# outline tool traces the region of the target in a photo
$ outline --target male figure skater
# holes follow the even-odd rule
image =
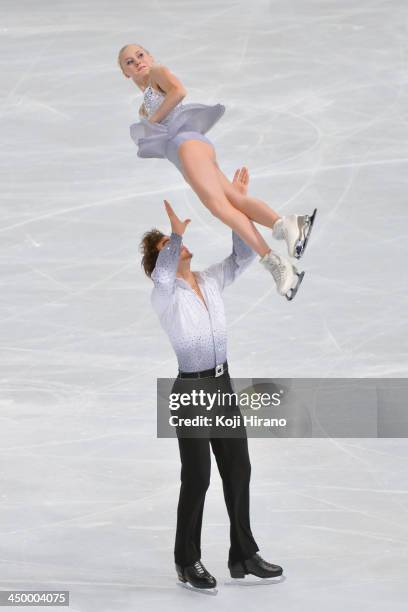
[[[164,202],[171,225],[171,235],[167,236],[154,229],[144,235],[141,245],[144,270],[154,283],[151,300],[162,326],[169,336],[178,360],[179,372],[175,385],[187,379],[190,387],[204,385],[207,391],[233,393],[228,372],[224,307],[221,293],[257,256],[233,231],[233,249],[229,257],[201,272],[193,272],[189,266],[193,255],[182,242],[182,237],[190,220],[180,221],[169,203]],[[251,468],[245,429],[242,437],[178,437],[181,465],[181,484],[177,515],[177,526],[174,552],[176,568],[179,580],[196,588],[210,589],[216,587],[216,580],[206,569],[201,561],[200,537],[205,496],[210,480],[210,443],[214,454],[222,480],[225,500],[230,520],[230,548],[228,565],[232,578],[244,578],[247,573],[263,578],[281,576],[283,569],[279,566],[266,562],[258,553],[259,549],[251,533],[249,513],[249,486]],[[249,177],[247,168],[236,170],[233,182],[236,189],[246,194]]]

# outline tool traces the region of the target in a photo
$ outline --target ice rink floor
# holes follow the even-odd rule
[[[408,372],[407,280],[406,263],[408,174],[408,5],[402,0],[163,1],[108,0],[17,2],[3,0],[0,32],[2,113],[0,252],[1,273],[0,472],[0,589],[70,589],[72,612],[211,610],[258,610],[354,612],[407,610],[407,440],[250,440],[252,467],[252,528],[264,557],[285,567],[286,580],[280,584],[248,586],[227,583],[228,522],[216,465],[204,512],[203,561],[220,583],[216,598],[190,592],[176,585],[172,554],[179,475],[178,449],[174,440],[157,440],[155,430],[156,377],[175,376],[177,361],[149,303],[151,282],[142,275],[138,246],[142,233],[154,226],[168,230],[162,200],[167,198],[181,216],[193,219],[183,240],[194,253],[195,270],[220,260],[230,253],[230,231],[208,213],[168,160],[139,159],[128,132],[141,102],[141,92],[117,69],[117,50],[128,42],[139,42],[181,79],[189,92],[186,102],[225,103],[226,113],[210,133],[221,168],[230,176],[245,163],[251,172],[250,191],[284,214],[320,211],[312,239],[299,266],[307,275],[292,304],[278,296],[258,261],[225,293],[231,375],[237,377],[406,377]]]

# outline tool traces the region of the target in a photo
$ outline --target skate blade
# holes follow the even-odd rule
[[[303,255],[309,239],[313,226],[317,212],[317,208],[315,208],[313,212],[309,217],[309,222],[307,232],[303,240],[298,243],[295,247],[295,252],[294,257],[299,260]]]
[[[228,586],[251,587],[259,586],[264,585],[264,586],[269,585],[283,583],[287,578],[283,575],[277,577],[269,578],[260,578],[252,575],[248,575],[244,578],[241,578],[226,580],[224,584]]]
[[[175,584],[180,587],[184,589],[198,593],[204,595],[215,596],[219,593],[218,592],[217,588],[197,588],[188,583],[188,582],[179,581]]]
[[[296,295],[297,292],[305,274],[304,270],[303,272],[299,273],[297,272],[298,279],[297,283],[294,288],[289,289],[288,293],[284,295],[288,301],[292,301]]]

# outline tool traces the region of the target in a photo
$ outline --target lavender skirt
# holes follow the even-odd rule
[[[182,172],[181,163],[178,154],[178,148],[184,140],[196,139],[212,144],[204,134],[221,118],[225,111],[225,106],[218,104],[212,106],[196,103],[177,106],[161,123],[150,123],[146,118],[142,117],[139,122],[130,125],[130,134],[132,139],[138,147],[138,156],[144,158],[167,158]]]

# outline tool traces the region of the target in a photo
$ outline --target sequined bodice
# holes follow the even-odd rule
[[[150,85],[144,90],[144,106],[146,110],[148,117],[150,118],[162,103],[165,95],[158,91],[153,89]],[[171,115],[178,109],[182,107],[182,103],[180,101],[170,112],[166,117],[165,120]]]

